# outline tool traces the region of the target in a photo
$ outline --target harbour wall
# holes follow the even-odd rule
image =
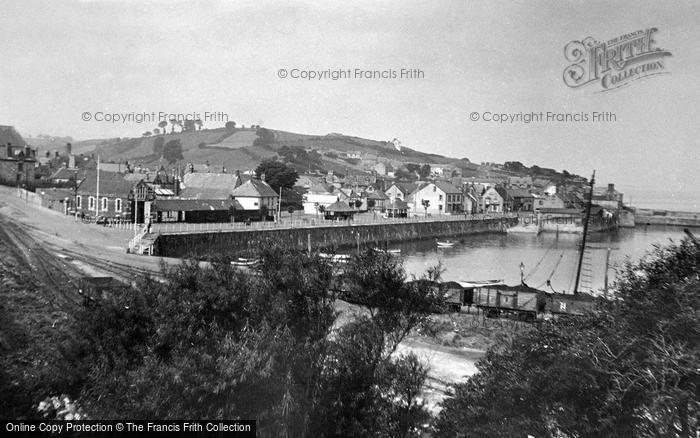
[[[518,218],[495,218],[479,220],[459,220],[409,223],[356,225],[261,230],[229,231],[171,234],[160,234],[153,243],[154,255],[166,257],[200,257],[217,254],[245,255],[269,240],[286,243],[300,249],[306,248],[310,240],[312,249],[348,248],[358,245],[365,246],[380,246],[386,243],[431,238],[437,238],[486,233],[501,233],[517,223]]]
[[[700,227],[700,213],[692,212],[682,212],[662,210],[644,209],[636,209],[634,213],[634,222],[636,226],[653,225],[685,226],[696,227]]]

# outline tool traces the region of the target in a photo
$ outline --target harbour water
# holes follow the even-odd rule
[[[524,264],[525,284],[552,292],[545,284],[550,279],[552,288],[558,292],[573,290],[581,238],[581,234],[566,234],[542,233],[540,235],[528,234],[487,234],[461,237],[462,241],[451,248],[437,248],[435,240],[427,240],[408,242],[391,246],[401,249],[406,269],[410,274],[419,276],[429,268],[441,262],[443,270],[442,280],[479,280],[502,279],[508,284],[513,285],[520,283],[520,262]],[[592,264],[587,270],[592,279],[582,283],[580,291],[601,290],[604,286],[607,247],[611,247],[609,276],[611,285],[615,278],[616,269],[621,267],[626,260],[637,261],[657,245],[666,245],[670,239],[678,243],[685,235],[681,227],[647,226],[589,235],[587,246],[598,248],[588,250]]]

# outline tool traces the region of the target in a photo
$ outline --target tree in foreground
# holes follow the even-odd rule
[[[453,396],[445,402],[436,424],[437,436],[485,436],[596,437],[606,436],[677,437],[694,437],[699,425],[700,399],[700,245],[690,238],[657,250],[636,265],[627,264],[621,273],[614,299],[604,301],[594,312],[581,318],[556,320],[544,323],[516,338],[511,345],[491,350],[478,365],[479,372],[463,384],[457,385]]]
[[[336,267],[321,257],[266,242],[258,254],[261,261],[258,273],[237,271],[225,260],[203,269],[194,261],[164,270],[165,283],[143,278],[138,288],[102,301],[79,317],[81,337],[72,350],[83,352],[79,369],[89,369],[79,399],[92,418],[174,418],[257,419],[259,436],[413,436],[428,418],[418,396],[425,380],[426,368],[412,355],[395,355],[396,346],[411,328],[424,321],[434,296],[428,287],[400,285],[405,276],[397,259],[377,259],[369,252],[353,262],[364,274],[343,279],[353,294],[366,285],[374,288],[371,313],[342,324],[336,320],[336,290],[340,287]],[[391,293],[408,295],[394,302],[384,295]]]

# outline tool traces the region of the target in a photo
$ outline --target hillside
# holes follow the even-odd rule
[[[263,145],[253,145],[257,137],[256,130],[250,128],[230,130],[219,128],[187,132],[168,133],[163,135],[138,138],[124,138],[89,140],[74,142],[74,149],[84,153],[93,152],[99,153],[103,160],[117,162],[127,160],[133,163],[148,165],[158,162],[158,157],[153,154],[153,144],[157,137],[163,137],[165,142],[178,139],[182,143],[184,162],[223,165],[230,169],[248,169],[256,167],[262,159],[276,157],[283,148],[301,149],[317,151],[321,155],[320,161],[298,164],[299,171],[323,169],[343,173],[366,170],[367,164],[378,160],[398,166],[408,163],[455,164],[457,160],[434,154],[429,154],[403,147],[399,152],[392,143],[336,134],[317,136],[274,130],[270,130],[274,135],[274,139]],[[356,163],[351,159],[347,159],[348,154],[362,157],[365,163]]]
[[[506,178],[510,176],[524,176],[539,177],[558,182],[578,177],[571,174],[537,166],[528,167],[517,161],[500,164],[491,163],[479,165],[474,164],[465,159],[458,159],[414,150],[405,146],[397,147],[391,142],[374,140],[334,133],[323,135],[310,135],[270,129],[240,128],[230,129],[222,128],[170,133],[150,137],[102,139],[73,142],[73,150],[78,153],[98,152],[104,162],[128,162],[151,167],[160,163],[160,156],[154,154],[154,142],[161,137],[164,143],[177,139],[182,143],[184,160],[180,163],[206,164],[241,170],[254,169],[263,159],[280,158],[294,166],[298,172],[318,171],[342,174],[371,171],[374,165],[380,162],[391,166],[396,169],[425,164],[459,170],[464,177]],[[579,183],[586,178],[578,178]]]

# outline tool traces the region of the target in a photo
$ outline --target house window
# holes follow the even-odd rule
[[[18,172],[22,172],[24,170],[23,167],[23,163],[21,162],[19,163],[18,164]]]
[[[77,208],[82,208],[82,198],[81,196],[77,196],[76,199],[76,204]]]
[[[260,203],[256,202],[255,201],[254,206],[258,206],[259,204]]]
[[[433,186],[433,192],[436,192],[436,186]]]
[[[90,210],[94,210],[95,208],[95,198],[91,196],[88,199],[88,209]]]
[[[442,201],[443,200],[443,196],[441,195],[439,195],[439,201]]]
[[[101,203],[100,210],[106,211],[108,208],[108,198],[104,197],[101,199]]]
[[[115,212],[121,212],[122,210],[122,201],[120,198],[116,198],[118,199],[115,199]]]
[[[440,212],[441,211],[443,210],[443,205],[439,205],[438,207]]]

